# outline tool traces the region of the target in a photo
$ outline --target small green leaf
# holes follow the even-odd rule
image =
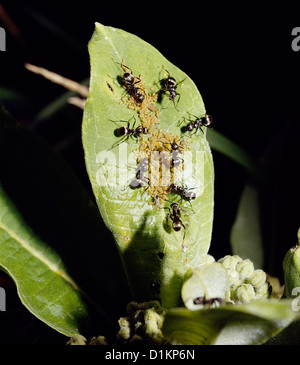
[[[250,303],[237,305],[228,305],[217,308],[192,311],[182,308],[177,308],[171,309],[167,312],[163,328],[163,335],[174,344],[191,345],[211,345],[215,344],[224,345],[253,345],[262,344],[285,328],[292,322],[300,318],[300,313],[292,310],[291,304],[291,300],[272,301],[274,300],[268,300],[264,301],[254,301]]]
[[[135,299],[139,301],[146,301],[160,298],[164,307],[171,307],[180,303],[180,290],[185,273],[204,262],[210,244],[213,214],[213,166],[211,152],[204,133],[200,131],[190,136],[181,131],[181,126],[194,116],[204,117],[205,109],[201,96],[190,78],[167,60],[152,46],[135,36],[124,31],[96,23],[96,28],[89,45],[91,61],[91,78],[89,94],[84,113],[83,128],[83,142],[87,169],[97,202],[104,221],[113,234],[119,249]],[[128,100],[128,94],[122,84],[122,77],[125,72],[132,73],[136,79],[135,87],[142,89],[147,101],[160,89],[160,80],[172,76],[178,82],[177,91],[180,95],[173,104],[168,93],[149,106],[148,110],[144,110],[148,122],[152,117],[157,122],[151,132],[144,136],[147,141],[154,136],[153,131],[166,133],[185,141],[190,140],[192,148],[190,155],[187,150],[179,160],[184,159],[185,166],[193,166],[192,173],[185,178],[185,184],[196,192],[197,197],[192,203],[182,200],[175,194],[167,194],[158,208],[154,203],[154,196],[150,197],[151,189],[132,189],[128,186],[134,178],[137,161],[129,156],[141,147],[141,140],[130,138],[126,140],[115,136],[115,129],[126,126],[125,121],[130,121],[130,127],[140,125],[142,118],[141,110],[135,102]],[[175,201],[181,206],[181,220],[186,228],[176,232],[172,229],[171,219],[167,220],[170,204]],[[182,173],[174,183],[182,184]],[[160,283],[160,294],[155,291]],[[116,179],[122,177],[122,182]],[[126,67],[121,65],[123,60]],[[164,140],[159,136],[158,141]]]
[[[235,221],[231,230],[230,240],[233,254],[238,255],[244,259],[250,258],[256,268],[261,268],[263,264],[263,246],[260,223],[260,215],[259,198],[258,193],[254,186],[247,184],[242,193],[237,212]]]

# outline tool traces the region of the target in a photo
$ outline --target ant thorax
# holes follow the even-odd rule
[[[166,88],[167,89],[175,89],[177,88],[176,79],[170,76],[166,79],[161,80],[161,82],[162,86]]]

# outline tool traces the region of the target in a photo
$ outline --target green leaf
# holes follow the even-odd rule
[[[279,332],[276,336],[269,339],[266,343],[266,345],[300,345],[300,320],[298,320],[293,322],[287,327],[283,330]]]
[[[20,298],[25,306],[35,315],[60,332],[70,336],[76,333],[82,320],[86,320],[87,314],[87,309],[80,295],[80,289],[68,274],[58,255],[54,252],[41,240],[34,234],[26,224],[19,213],[8,198],[0,185],[0,260],[2,268],[13,278],[16,283]]]
[[[244,259],[250,259],[256,268],[262,268],[263,262],[263,244],[260,223],[260,215],[259,198],[258,193],[255,187],[247,183],[242,193],[234,223],[231,230],[230,239],[233,254],[238,255]]]
[[[291,301],[287,300],[276,301],[270,300],[264,301],[254,301],[250,303],[237,305],[228,305],[217,308],[209,309],[204,309],[197,311],[190,311],[184,308],[177,308],[171,309],[167,312],[162,330],[165,337],[170,340],[173,344],[194,345],[211,345],[215,344],[224,345],[253,345],[262,344],[285,328],[292,322],[300,318],[300,313],[292,310]]]
[[[58,331],[68,336],[90,329],[97,324],[97,330],[111,326],[113,311],[118,319],[117,304],[124,305],[122,294],[127,292],[121,288],[126,287],[117,251],[108,236],[106,227],[101,222],[98,210],[68,165],[37,136],[31,131],[22,127],[1,107],[0,114],[0,267],[14,279],[21,301],[34,315]]]
[[[137,37],[124,31],[96,23],[96,28],[89,45],[91,64],[91,77],[89,95],[84,112],[83,129],[83,141],[87,169],[95,196],[104,221],[113,234],[125,267],[131,288],[136,300],[145,301],[160,298],[165,307],[176,306],[180,301],[180,290],[185,273],[205,261],[210,244],[213,214],[213,166],[211,152],[204,133],[199,131],[191,136],[182,132],[180,127],[188,123],[184,118],[193,119],[194,115],[201,117],[205,115],[205,108],[201,97],[195,85],[189,77],[163,57],[155,48]],[[127,125],[117,121],[130,121],[130,127],[133,128],[134,117],[136,121],[135,127],[153,118],[157,123],[144,139],[147,140],[156,133],[168,133],[168,142],[177,136],[182,142],[190,140],[192,148],[190,152],[186,150],[179,159],[184,159],[184,172],[193,171],[185,177],[184,183],[196,193],[197,197],[191,204],[174,194],[166,194],[159,207],[149,204],[155,200],[148,194],[154,189],[133,189],[128,186],[134,178],[137,162],[131,152],[139,149],[143,140],[128,139],[116,147],[117,143],[123,139],[114,135],[116,129]],[[160,88],[160,80],[170,76],[176,79],[178,96],[173,104],[168,93],[161,95],[157,102],[153,102],[145,112],[146,117],[141,114],[141,106],[135,105],[132,99],[128,100],[128,94],[120,82],[125,71],[141,79],[134,86],[143,90],[144,95],[153,96]],[[181,219],[186,229],[175,232],[171,225],[171,219],[167,222],[170,205],[175,200],[181,207]],[[184,177],[179,174],[174,182],[180,185]],[[155,142],[147,152],[155,150]],[[167,150],[166,144],[162,144],[162,149]],[[120,66],[123,60],[127,68]],[[159,282],[160,294],[156,291]],[[163,141],[162,137],[158,137],[158,141]],[[115,179],[123,177],[121,182]],[[160,110],[159,119],[156,113]],[[171,186],[167,183],[165,187]]]

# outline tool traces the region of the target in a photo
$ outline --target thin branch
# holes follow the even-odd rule
[[[79,95],[86,99],[88,96],[88,87],[87,87],[67,78],[41,67],[26,63],[25,65],[24,65],[26,69],[32,72],[40,75],[53,82],[54,83],[58,84],[71,91],[77,92]]]
[[[86,102],[86,99],[82,99],[79,97],[72,97],[68,98],[68,103],[73,105],[83,110],[85,106]]]

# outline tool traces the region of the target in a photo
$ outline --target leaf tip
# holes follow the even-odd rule
[[[100,23],[99,22],[95,22],[95,30],[102,30],[104,26]]]

